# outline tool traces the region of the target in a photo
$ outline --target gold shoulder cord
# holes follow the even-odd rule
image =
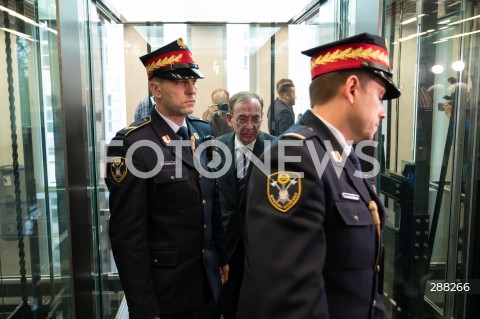
[[[302,135],[297,133],[291,132],[289,133],[287,133],[283,136],[290,136],[300,139],[304,140],[305,138],[306,137]]]
[[[190,140],[190,146],[192,151],[192,155],[194,155],[195,149],[195,139],[194,135],[191,135]]]
[[[375,262],[374,269],[376,271],[378,267],[380,259],[381,253],[381,234],[380,219],[376,202],[372,200],[372,201],[369,202],[369,206],[368,207],[371,213],[373,221],[376,227],[377,236],[378,240],[378,250],[377,257]]]

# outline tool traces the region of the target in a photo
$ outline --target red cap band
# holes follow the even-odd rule
[[[179,64],[196,64],[196,63],[190,51],[188,50],[179,50],[177,51],[169,52],[165,54],[154,57],[147,61],[145,65],[147,72],[149,78],[151,78],[152,73],[159,69],[172,65]]]
[[[384,65],[389,69],[389,59],[387,50],[377,45],[365,44],[359,43],[361,44],[348,44],[341,46],[337,46],[321,52],[321,53],[311,57],[311,73],[312,79],[320,75],[339,70],[357,68],[362,68],[361,64],[366,61],[371,62],[376,62]]]

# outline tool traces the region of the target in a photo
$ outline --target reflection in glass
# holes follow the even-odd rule
[[[61,107],[60,103],[55,0],[37,1],[18,1],[16,7],[0,6],[0,15],[3,26],[0,36],[1,51],[6,53],[6,59],[0,61],[6,73],[1,72],[0,101],[9,115],[2,117],[0,125],[0,173],[2,177],[0,184],[0,273],[1,287],[0,314],[44,317],[49,313],[52,317],[67,318],[71,316],[68,278],[70,274],[68,243],[68,226],[64,193],[64,176]]]
[[[385,275],[384,294],[387,298],[389,311],[392,318],[450,317],[465,318],[464,295],[431,290],[430,287],[440,287],[440,283],[464,282],[473,265],[468,259],[465,233],[471,234],[474,227],[472,220],[476,200],[474,182],[469,186],[469,177],[475,176],[475,167],[469,159],[475,158],[475,149],[472,139],[471,113],[478,112],[475,97],[478,90],[478,76],[475,71],[478,57],[477,23],[472,17],[478,16],[478,4],[465,1],[444,1],[440,2],[424,1],[394,1],[385,3],[385,33],[389,41],[395,72],[401,87],[402,95],[399,100],[387,105],[387,122],[382,128],[382,141],[384,154],[385,170],[382,174],[380,188],[388,210],[389,220],[385,229]]]

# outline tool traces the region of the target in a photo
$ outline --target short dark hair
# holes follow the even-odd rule
[[[327,73],[319,76],[314,79],[311,83],[309,89],[311,107],[316,104],[320,105],[324,104],[333,98],[337,93],[339,88],[346,80],[349,76],[355,75],[359,78],[362,88],[364,82],[375,78],[377,76],[375,74],[367,70],[361,69],[348,69]]]
[[[229,113],[233,115],[233,108],[235,104],[239,101],[240,101],[253,98],[253,99],[257,99],[260,103],[261,107],[261,110],[263,110],[263,101],[258,94],[248,91],[242,91],[235,94],[230,98],[228,103],[229,107],[228,109]]]
[[[293,81],[290,79],[284,79],[286,78],[279,80],[276,85],[276,88],[278,95],[285,93],[288,93],[291,88],[294,87]]]

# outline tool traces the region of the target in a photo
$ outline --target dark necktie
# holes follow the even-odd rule
[[[237,187],[240,194],[243,190],[245,183],[246,162],[246,158],[244,148],[242,147],[238,149],[237,148],[238,155],[236,158],[236,165]]]
[[[183,139],[181,140],[189,140],[188,130],[187,127],[183,126],[180,126],[177,132],[175,133]]]
[[[353,164],[356,169],[356,170],[361,171],[361,167],[359,159],[355,153],[356,152],[352,149],[350,153],[349,158]]]
[[[362,172],[361,167],[361,165],[358,157],[353,149],[352,149],[349,156],[348,156],[350,160],[351,160],[357,171],[358,171]],[[376,190],[375,181],[372,177],[371,179],[368,179],[374,192],[376,193]],[[366,182],[368,180],[366,178],[365,180]],[[367,186],[369,183],[367,182]]]

